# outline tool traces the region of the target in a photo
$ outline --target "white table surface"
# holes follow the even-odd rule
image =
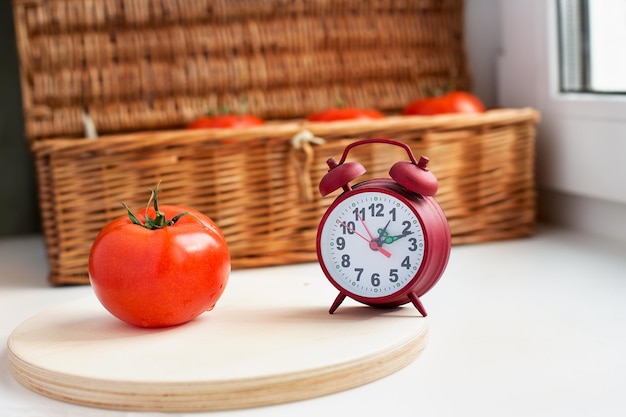
[[[626,242],[609,240],[555,227],[543,227],[531,238],[453,247],[449,265],[442,279],[423,299],[429,314],[430,337],[427,348],[415,362],[392,375],[358,388],[314,399],[267,407],[219,412],[188,414],[232,417],[265,415],[299,417],[333,415],[352,409],[355,416],[569,416],[625,416],[626,409]],[[28,317],[52,306],[89,296],[91,288],[87,286],[51,288],[46,281],[47,268],[42,237],[0,238],[0,353],[0,415],[6,417],[39,417],[82,416],[86,417],[153,416],[162,414],[145,412],[124,412],[83,407],[54,400],[29,391],[16,382],[9,369],[6,342],[12,330]],[[325,279],[316,263],[237,271],[231,275],[231,280],[261,279],[268,274],[282,274],[287,279],[295,274]]]

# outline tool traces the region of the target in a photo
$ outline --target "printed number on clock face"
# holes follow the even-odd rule
[[[366,191],[352,194],[334,207],[327,217],[320,236],[320,250],[325,267],[336,283],[349,292],[363,297],[374,298],[387,296],[397,292],[406,286],[415,276],[419,269],[423,259],[425,242],[421,223],[412,209],[401,199],[389,194],[381,192]]]

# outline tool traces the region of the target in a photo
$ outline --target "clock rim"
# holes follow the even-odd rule
[[[396,307],[411,302],[408,294],[414,294],[418,297],[422,296],[436,284],[442,275],[448,262],[450,250],[450,235],[447,221],[441,209],[432,197],[424,196],[410,192],[390,179],[379,178],[361,182],[339,195],[327,209],[318,226],[316,241],[316,248],[318,261],[326,277],[337,290],[349,297],[357,301],[368,305],[380,307]],[[343,201],[353,196],[366,192],[379,192],[389,195],[398,199],[412,211],[420,223],[426,246],[420,266],[408,283],[396,292],[380,297],[367,297],[356,294],[340,285],[332,276],[325,264],[321,252],[321,234],[331,212]],[[441,267],[426,281],[422,282],[425,274],[429,268],[435,266],[432,262],[437,261],[436,256],[430,242],[431,236],[437,232],[426,227],[423,218],[427,211],[439,212],[426,214],[441,216],[440,220],[445,224],[445,230],[439,231],[447,234],[447,254],[440,261]],[[427,205],[424,206],[425,214],[421,213],[417,206],[423,202]]]

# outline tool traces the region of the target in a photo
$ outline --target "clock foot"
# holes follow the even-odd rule
[[[410,300],[417,309],[422,315],[423,317],[427,317],[427,313],[421,301],[417,295],[413,293],[409,293],[408,296]]]
[[[342,293],[339,293],[329,310],[329,314],[333,314],[334,312],[344,300],[346,297],[346,295]]]

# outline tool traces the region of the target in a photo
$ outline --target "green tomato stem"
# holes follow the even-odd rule
[[[171,226],[177,222],[181,217],[190,213],[185,211],[178,214],[168,221],[165,214],[159,210],[158,203],[158,189],[161,181],[159,181],[154,190],[151,189],[151,194],[146,207],[145,222],[143,223],[137,218],[129,207],[125,203],[120,201],[121,205],[125,208],[132,223],[146,228],[150,230],[160,229],[166,227]],[[155,213],[155,217],[151,218],[148,214],[148,209],[152,203]]]

